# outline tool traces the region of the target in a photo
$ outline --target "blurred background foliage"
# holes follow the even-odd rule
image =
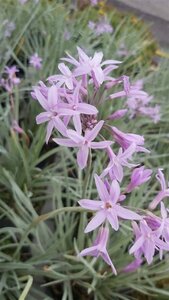
[[[56,209],[68,206],[77,206],[77,201],[81,198],[83,187],[83,174],[76,168],[74,152],[64,148],[61,149],[51,142],[45,146],[45,127],[36,125],[35,117],[39,111],[39,105],[32,99],[30,94],[32,87],[40,80],[45,80],[48,76],[56,73],[59,59],[64,56],[66,51],[75,56],[77,45],[85,49],[87,53],[93,55],[94,51],[103,51],[105,59],[116,59],[124,61],[116,72],[114,76],[126,75],[130,76],[133,82],[140,78],[144,78],[146,91],[154,96],[154,104],[161,104],[161,121],[154,125],[151,120],[142,117],[125,122],[117,121],[113,123],[125,131],[145,135],[146,146],[152,149],[151,155],[144,156],[142,160],[145,164],[155,170],[159,167],[163,167],[168,175],[169,114],[168,93],[169,63],[167,59],[159,60],[156,55],[159,47],[144,23],[133,16],[122,14],[113,8],[102,3],[95,7],[88,6],[80,10],[70,2],[40,0],[38,3],[32,0],[22,5],[16,0],[0,1],[0,73],[2,74],[5,66],[17,65],[21,82],[13,91],[14,111],[11,113],[11,95],[1,87],[0,94],[0,256],[0,300],[35,300],[39,299],[48,300],[60,299],[65,300],[87,299],[96,300],[169,299],[168,254],[162,262],[156,257],[153,265],[149,266],[145,264],[137,272],[126,274],[122,270],[132,259],[129,255],[127,250],[132,240],[132,233],[127,223],[121,225],[120,233],[112,233],[109,245],[109,253],[119,273],[117,277],[112,276],[109,268],[105,266],[104,261],[88,258],[77,259],[77,253],[84,247],[90,245],[94,234],[84,236],[83,229],[90,215],[83,212],[82,221],[79,225],[80,212],[62,212],[55,214]],[[158,186],[152,182],[133,193],[128,201],[129,205],[142,208],[151,200]],[[105,17],[113,27],[113,33],[107,33],[97,36],[88,26],[89,21],[96,22]],[[95,196],[96,192],[93,186],[93,173],[101,171],[105,156],[100,152],[94,162],[88,182],[87,197]],[[29,57],[36,52],[43,60],[42,69],[38,71],[29,66]],[[4,36],[4,20],[14,21],[16,27],[9,38]],[[12,128],[12,118],[15,118],[25,132],[19,136]],[[109,104],[115,110],[120,107],[122,99]],[[126,53],[123,58],[119,53],[119,49],[125,47]],[[38,217],[51,211],[54,211],[53,215],[49,214],[45,217]]]

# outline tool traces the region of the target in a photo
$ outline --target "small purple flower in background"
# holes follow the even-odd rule
[[[17,71],[18,73],[19,71],[16,66],[8,67],[7,65],[4,70],[5,78],[1,78],[0,83],[0,85],[4,88],[9,92],[11,93],[14,87],[15,86],[19,84],[20,82],[20,77],[19,79],[16,75]]]
[[[139,109],[139,113],[143,115],[147,116],[153,120],[155,122],[153,123],[157,123],[159,122],[161,117],[160,112],[160,107],[161,106],[157,105],[154,107],[142,107]]]
[[[91,30],[94,30],[96,25],[96,23],[92,21],[89,21],[88,26]]]
[[[20,4],[24,5],[25,4],[29,1],[27,0],[18,0]],[[40,1],[38,0],[34,0],[34,4],[35,2],[36,4]]]
[[[118,202],[120,197],[120,188],[118,182],[114,179],[110,187],[110,191],[108,191],[106,186],[103,182],[98,175],[95,174],[95,182],[99,196],[100,196],[100,200],[96,200],[84,199],[80,200],[79,203],[82,207],[93,211],[97,211],[96,215],[94,216],[87,226],[85,230],[85,233],[92,231],[108,220],[111,225],[113,229],[117,231],[119,228],[119,224],[118,217],[123,219],[132,220],[140,220],[141,218],[138,214],[121,206]]]
[[[92,6],[96,6],[98,4],[98,0],[90,0],[90,2]]]
[[[19,3],[23,5],[29,0],[19,0]]]
[[[98,234],[92,246],[88,248],[87,248],[80,252],[79,256],[85,256],[89,255],[94,257],[98,257],[101,256],[106,263],[111,267],[112,271],[116,276],[117,274],[117,272],[110,258],[106,248],[108,240],[109,235],[109,231],[108,227],[101,227],[99,230]]]
[[[158,174],[156,176],[157,180],[159,181],[161,186],[161,190],[150,204],[149,207],[149,209],[154,210],[157,206],[165,197],[169,197],[169,184],[166,184],[166,183],[163,172],[162,173],[162,169],[158,169]]]
[[[137,259],[141,258],[142,254],[143,254],[146,259],[148,264],[152,263],[155,252],[155,250],[161,251],[162,250],[169,250],[169,244],[168,244],[159,238],[159,236],[158,231],[152,231],[152,230],[147,224],[145,220],[141,220],[143,221],[140,221],[140,228],[135,222],[135,231],[136,239],[134,245],[130,248],[129,253],[131,254],[135,253],[134,254],[136,258]]]
[[[34,54],[30,57],[29,64],[33,66],[34,68],[38,70],[42,68],[42,59],[43,58],[39,57],[37,53]]]
[[[104,18],[103,18],[98,22],[96,23],[92,21],[89,21],[88,26],[96,35],[97,36],[99,36],[105,33],[113,33],[113,28],[108,21],[109,20],[107,20]]]
[[[131,176],[131,180],[129,184],[126,189],[129,194],[132,190],[146,182],[150,179],[152,174],[152,170],[150,169],[145,169],[144,166],[140,166],[142,167],[136,168],[134,169]]]
[[[82,131],[82,127],[81,129],[80,127],[78,132],[70,129],[66,131],[66,136],[69,137],[65,139],[61,138],[57,138],[53,139],[57,144],[69,147],[75,147],[79,148],[77,155],[77,161],[80,168],[82,169],[86,167],[89,153],[89,149],[105,149],[113,143],[110,141],[104,141],[94,142],[92,141],[96,138],[104,123],[104,121],[100,121],[92,130],[86,130],[86,131],[84,136],[81,135]]]
[[[67,41],[71,39],[72,35],[66,28],[63,34],[65,41]]]
[[[117,53],[119,56],[120,57],[124,57],[129,55],[130,53],[127,48],[125,44],[123,43],[121,43],[117,51]]]
[[[10,21],[7,19],[1,24],[4,26],[4,37],[10,37],[12,33],[16,28],[16,26],[14,22]]]
[[[132,118],[138,115],[144,115],[149,117],[150,118],[156,123],[160,120],[160,106],[158,105],[154,106],[156,107],[149,106],[150,103],[153,98],[154,97],[150,96],[142,90],[143,86],[143,79],[136,81],[134,85],[131,86],[131,91],[129,95],[126,103],[130,113],[130,118]],[[135,93],[131,92],[134,91],[135,91]]]

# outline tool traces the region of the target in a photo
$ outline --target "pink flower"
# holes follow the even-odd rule
[[[29,61],[30,65],[32,65],[36,70],[37,68],[37,70],[42,68],[42,58],[37,55],[39,54],[36,53],[31,56]]]
[[[49,77],[48,80],[51,82],[57,82],[58,84],[58,86],[62,86],[64,83],[68,89],[72,90],[73,88],[73,75],[69,68],[63,63],[60,63],[58,66],[59,69],[62,74],[63,75],[58,74],[60,75],[54,75]]]
[[[162,173],[162,169],[158,169],[158,174],[156,176],[157,180],[159,181],[161,186],[161,190],[150,204],[149,207],[149,209],[154,210],[157,206],[165,197],[169,197],[169,184],[166,184],[163,172]]]
[[[67,107],[77,113],[77,114],[73,116],[73,122],[76,130],[77,130],[78,132],[81,127],[81,120],[82,119],[84,119],[84,115],[85,115],[88,117],[95,115],[99,112],[98,111],[95,106],[92,105],[84,102],[83,103],[82,98],[80,94],[81,82],[79,82],[74,90],[73,94],[66,94],[65,92],[65,97],[67,101],[68,102]],[[83,115],[82,118],[80,119],[80,115]]]
[[[136,258],[140,258],[142,254],[144,255],[146,259],[148,264],[150,264],[152,263],[155,252],[155,250],[169,250],[169,244],[168,244],[159,238],[158,234],[156,231],[152,231],[150,227],[147,224],[145,220],[141,220],[143,221],[140,221],[140,229],[135,223],[136,229],[136,233],[135,231],[136,239],[134,245],[131,247],[129,253],[131,254],[135,253],[134,254]]]
[[[93,30],[96,35],[97,36],[101,35],[105,33],[111,33],[113,32],[113,28],[108,21],[104,18],[102,18],[99,22],[95,23],[91,21],[89,21],[88,27],[92,30]]]
[[[7,18],[6,20],[4,20],[2,24],[4,27],[4,37],[9,38],[12,34],[12,33],[16,28],[16,26],[14,22],[10,22]]]
[[[111,225],[113,229],[117,231],[119,227],[118,217],[129,220],[140,220],[141,218],[138,214],[121,206],[118,202],[120,197],[120,188],[118,182],[114,179],[110,187],[110,191],[108,191],[106,186],[103,182],[99,177],[99,176],[95,174],[95,182],[99,196],[100,196],[100,200],[95,200],[83,199],[79,201],[80,206],[82,206],[82,207],[93,211],[97,211],[96,215],[94,216],[87,226],[85,230],[85,233],[89,232],[95,229],[105,222],[107,219]]]
[[[129,193],[135,188],[141,185],[146,182],[150,179],[152,174],[152,170],[150,169],[145,169],[144,166],[140,166],[142,167],[136,168],[134,169],[131,176],[131,180],[127,188],[127,192]]]
[[[114,60],[107,60],[101,63],[103,57],[103,53],[101,52],[95,52],[94,57],[88,57],[83,50],[79,47],[77,47],[78,52],[79,56],[79,61],[76,60],[68,54],[68,58],[61,59],[71,63],[72,64],[76,67],[73,73],[75,77],[83,75],[90,75],[92,78],[96,86],[98,86],[102,84],[105,79],[104,69],[103,71],[102,68],[102,67],[106,65],[113,65],[113,69],[117,64],[121,63],[121,62]]]
[[[160,116],[160,106],[158,105],[154,106],[156,107],[145,106],[147,107],[142,107],[139,109],[139,113],[146,116],[150,117],[154,122],[155,123],[159,122],[161,117]]]
[[[6,89],[7,91],[11,93],[14,87],[15,86],[19,84],[20,83],[20,79],[16,76],[16,73],[19,72],[19,71],[16,66],[10,66],[12,67],[5,66],[5,68],[4,73],[6,78],[4,79],[3,77],[0,81],[0,85]]]
[[[96,6],[98,4],[98,0],[90,0],[90,2],[92,6]]]
[[[66,136],[69,137],[65,139],[63,138],[57,138],[53,139],[57,144],[69,147],[75,147],[79,148],[77,155],[77,161],[80,168],[82,169],[86,167],[89,153],[89,149],[103,149],[108,147],[113,142],[109,141],[105,141],[95,142],[92,141],[96,138],[104,123],[104,121],[100,121],[92,130],[86,130],[84,136],[81,135],[82,132],[82,128],[80,126],[78,132],[70,129],[66,131]]]
[[[112,127],[112,130],[113,136],[115,140],[123,149],[127,149],[132,143],[135,143],[136,145],[136,152],[141,152],[139,151],[146,152],[150,152],[145,148],[141,146],[144,145],[144,137],[136,134],[126,133],[125,133],[121,131],[115,127]]]
[[[126,92],[125,88],[124,91],[117,92],[111,95],[110,96],[111,99],[115,99],[121,97],[125,97],[127,96],[128,98],[133,97],[133,98],[137,98],[137,99],[141,97],[142,98],[147,97],[148,95],[147,93],[143,91],[138,89],[137,86],[133,86],[132,85],[128,86],[128,91]]]
[[[97,257],[101,256],[106,263],[111,267],[112,271],[116,276],[117,274],[117,272],[110,258],[106,248],[109,234],[109,230],[108,227],[104,228],[105,227],[101,227],[99,230],[98,236],[94,242],[92,247],[87,248],[80,252],[79,256],[85,256],[89,255],[92,256]]]
[[[122,148],[120,148],[118,153],[116,156],[113,151],[109,146],[108,149],[108,153],[110,160],[110,161],[106,169],[104,169],[101,175],[101,177],[106,176],[108,173],[111,179],[111,180],[115,179],[121,182],[123,178],[123,166],[126,166],[130,168],[133,167],[137,166],[136,165],[128,163],[128,159],[131,159],[133,154],[135,153],[136,146],[133,142],[125,151],[122,151]]]
[[[43,108],[44,108],[45,112],[40,113],[36,118],[37,125],[48,121],[46,138],[46,142],[47,144],[54,128],[56,128],[61,134],[66,135],[66,129],[67,129],[64,124],[60,117],[66,116],[69,115],[73,115],[74,113],[73,111],[67,108],[66,109],[66,104],[62,104],[59,100],[58,90],[56,86],[53,86],[48,89],[48,98],[46,99],[37,87],[34,89],[35,95],[37,99]]]

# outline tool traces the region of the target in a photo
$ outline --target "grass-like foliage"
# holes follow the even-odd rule
[[[1,86],[0,95],[0,252],[0,300],[35,300],[39,299],[48,300],[60,299],[65,300],[100,300],[169,299],[169,259],[167,254],[162,262],[157,255],[152,265],[143,264],[137,271],[130,273],[124,273],[123,268],[132,261],[132,257],[127,252],[134,236],[127,223],[121,225],[120,232],[111,233],[109,244],[109,253],[118,269],[118,276],[113,276],[109,268],[102,260],[89,257],[79,259],[77,255],[82,249],[91,245],[95,233],[85,235],[83,232],[90,214],[84,213],[77,203],[82,197],[85,185],[87,198],[96,197],[96,192],[93,182],[94,173],[101,171],[105,158],[102,152],[98,152],[86,181],[84,174],[79,169],[76,163],[74,150],[56,146],[52,141],[45,146],[45,126],[36,126],[35,117],[40,111],[37,101],[33,100],[30,93],[39,80],[43,80],[57,72],[56,68],[60,58],[64,56],[66,50],[74,56],[77,44],[93,55],[94,51],[102,50],[106,59],[123,60],[123,65],[116,72],[117,76],[125,74],[130,76],[133,81],[144,77],[146,91],[154,96],[153,103],[161,105],[161,121],[156,124],[146,117],[140,117],[123,122],[115,121],[115,126],[120,125],[121,130],[145,135],[146,146],[152,150],[151,154],[142,158],[145,165],[155,170],[159,167],[163,167],[167,178],[168,173],[169,115],[168,93],[169,63],[166,59],[158,65],[154,64],[152,58],[155,54],[157,46],[144,24],[132,16],[122,15],[113,9],[107,8],[106,18],[113,27],[113,33],[105,33],[98,36],[88,26],[89,21],[97,22],[102,16],[103,9],[96,7],[89,7],[80,12],[69,2],[41,0],[37,3],[31,0],[22,5],[16,0],[0,1],[0,77],[4,76],[4,66],[17,65],[19,70],[20,84],[15,86],[11,94]],[[152,200],[158,187],[154,180],[132,193],[127,205],[142,209]],[[36,52],[42,59],[42,68],[38,70],[29,65],[29,58]],[[14,22],[15,27],[9,36],[5,34],[8,22]],[[13,125],[15,119],[23,130],[21,134],[17,133]],[[120,108],[122,99],[113,101],[114,110]],[[125,48],[125,55],[121,57],[120,48]],[[102,113],[103,115],[110,109],[109,105]],[[67,211],[66,207],[72,206],[72,211]]]

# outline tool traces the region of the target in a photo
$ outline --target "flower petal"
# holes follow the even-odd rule
[[[91,142],[91,148],[94,149],[104,149],[111,145],[112,143],[112,141],[102,141],[98,142]]]
[[[79,256],[85,256],[89,255],[92,256],[97,257],[99,252],[96,246],[92,246],[92,247],[87,248],[83,250],[79,253]]]
[[[133,220],[141,220],[142,218],[142,217],[138,215],[138,214],[134,212],[119,205],[116,205],[116,211],[119,217],[124,218],[122,219]]]
[[[79,144],[83,142],[84,141],[84,137],[82,137],[79,133],[74,130],[68,129],[67,132],[67,136],[71,139],[76,143]]]
[[[96,211],[94,210],[99,210],[101,206],[101,201],[93,200],[85,199],[83,199],[77,202],[79,203],[81,207],[91,210]]]
[[[95,182],[97,189],[99,195],[101,200],[104,202],[107,202],[110,198],[110,196],[105,185],[98,175],[96,174],[94,175],[95,181]]]
[[[100,121],[99,121],[95,127],[91,130],[86,132],[85,134],[85,138],[89,141],[91,141],[95,139],[102,127],[104,123],[104,121],[102,120]]]
[[[51,115],[47,112],[43,112],[39,114],[36,116],[36,123],[39,124],[49,121],[49,115]]]
[[[89,148],[85,145],[83,146],[79,149],[79,150],[77,154],[77,161],[80,168],[82,169],[86,167],[88,158],[89,150]]]
[[[54,138],[53,141],[58,144],[62,146],[71,147],[77,147],[77,144],[73,141],[69,139],[63,138]]]
[[[110,193],[111,201],[113,204],[117,203],[118,200],[120,196],[120,187],[117,181],[118,180],[113,180],[111,185],[110,188]]]
[[[96,214],[88,224],[87,227],[86,227],[84,232],[87,233],[91,231],[92,231],[98,227],[105,221],[106,217],[105,212],[102,210],[101,210],[96,213]]]
[[[108,220],[113,229],[116,231],[119,229],[119,224],[116,212],[111,209],[112,210],[108,212],[107,217]]]

